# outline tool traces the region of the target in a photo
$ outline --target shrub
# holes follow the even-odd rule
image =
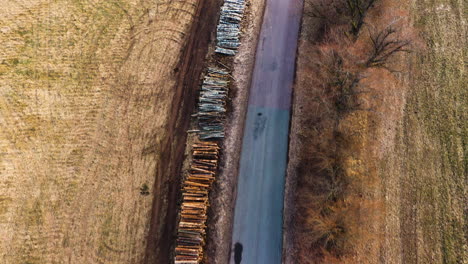
[[[374,93],[373,87],[366,87],[361,80],[367,79],[371,68],[389,69],[388,62],[397,53],[409,51],[410,40],[401,39],[395,24],[388,26],[384,25],[364,31],[366,14],[376,4],[376,0],[310,0],[306,14],[320,22],[321,37],[313,43],[308,55],[310,63],[307,67],[308,88],[307,97],[311,101],[306,110],[310,110],[310,115],[303,124],[307,146],[301,153],[301,159],[296,171],[299,175],[297,200],[298,222],[298,236],[300,254],[299,263],[356,263],[357,248],[366,248],[368,244],[378,247],[379,235],[374,227],[384,209],[382,202],[373,194],[378,182],[374,158],[365,150],[369,145],[368,135],[372,132],[372,124],[376,122],[376,113],[369,102],[368,95]]]

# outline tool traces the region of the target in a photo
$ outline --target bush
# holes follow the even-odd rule
[[[301,161],[297,167],[298,179],[297,209],[298,213],[298,236],[300,254],[299,263],[354,263],[358,248],[366,248],[367,244],[378,245],[378,233],[373,227],[384,209],[382,203],[373,193],[378,180],[373,157],[366,151],[367,137],[371,130],[371,124],[375,122],[375,110],[370,106],[368,95],[373,93],[372,88],[364,86],[362,80],[367,78],[371,68],[389,69],[388,64],[390,59],[399,52],[408,52],[409,40],[401,40],[395,25],[382,27],[379,31],[375,29],[364,31],[366,14],[376,4],[376,0],[314,0],[308,2],[306,14],[320,23],[321,37],[313,43],[308,56],[311,63],[307,67],[310,86],[307,92],[307,97],[311,103],[307,107],[311,114],[303,125],[306,132],[307,146],[301,154]]]

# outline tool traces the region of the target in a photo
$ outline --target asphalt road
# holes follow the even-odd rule
[[[287,160],[288,140],[292,90],[295,68],[295,61],[299,28],[303,4],[301,0],[267,0],[266,8],[258,45],[245,126],[240,163],[240,170],[234,216],[232,248],[230,263],[237,264],[270,264],[281,263],[282,257],[282,243],[283,203]]]

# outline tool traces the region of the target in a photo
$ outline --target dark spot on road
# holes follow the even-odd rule
[[[271,65],[271,66],[270,70],[273,71],[277,70],[278,66],[278,64],[275,60]]]
[[[234,260],[235,264],[240,264],[242,260],[243,247],[241,243],[237,242],[234,247]]]
[[[254,135],[254,139],[257,139],[263,132],[265,128],[266,124],[266,117],[265,117],[261,115],[263,114],[259,113],[256,118],[255,121],[254,125],[254,129],[253,133]]]

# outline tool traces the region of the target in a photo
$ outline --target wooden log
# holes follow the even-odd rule
[[[212,175],[216,173],[208,168],[201,168],[197,166],[192,166],[190,169],[194,171],[197,171],[206,173]]]
[[[192,186],[208,187],[211,185],[198,183],[191,181],[186,181],[185,183]]]
[[[185,203],[181,205],[186,208],[197,208],[204,209],[206,208],[206,204],[196,203]]]

